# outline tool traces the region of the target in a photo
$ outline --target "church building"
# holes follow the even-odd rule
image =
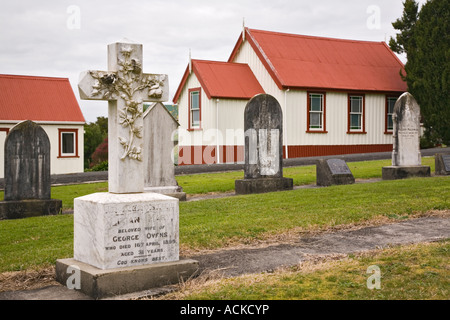
[[[408,89],[400,75],[405,66],[384,42],[360,41],[290,34],[244,28],[227,62],[190,60],[173,100],[179,107],[179,164],[202,164],[243,162],[244,158],[244,109],[250,98],[262,92],[274,96],[282,106],[283,116],[283,152],[285,158],[289,158],[392,151],[392,112],[396,99]]]
[[[51,174],[60,174],[84,172],[84,128],[85,120],[68,79],[63,78],[44,77],[0,74],[0,178],[4,178],[4,143],[7,135],[12,127],[24,120],[30,120],[41,126],[49,137],[51,149]]]

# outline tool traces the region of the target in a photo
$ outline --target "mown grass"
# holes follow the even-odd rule
[[[421,244],[390,248],[372,253],[349,257],[339,260],[326,260],[318,264],[306,263],[270,274],[255,274],[226,279],[219,279],[202,282],[201,279],[196,279],[182,287],[180,291],[162,297],[162,299],[211,300],[297,300],[301,299],[310,300],[415,300],[447,300],[450,295],[450,240],[435,243]],[[378,266],[380,270],[380,289],[369,289],[367,285],[367,279],[374,274],[367,272],[369,266]]]
[[[291,191],[241,196],[190,202],[180,202],[180,242],[182,250],[216,249],[235,244],[240,244],[293,231],[305,231],[347,224],[361,223],[381,216],[400,219],[408,217],[415,213],[450,208],[450,177],[433,177],[340,186],[334,186],[325,188],[301,189]],[[56,259],[73,257],[73,215],[68,215],[52,216],[0,221],[0,272],[20,270],[54,264]]]
[[[235,186],[235,180],[243,178],[243,171],[231,171],[233,172],[214,173],[187,175],[180,175],[176,177],[178,183],[188,195],[212,193],[217,193],[233,191]],[[107,181],[100,183],[95,183],[76,185],[56,186],[52,188],[52,198],[63,200],[63,209],[73,209],[73,199],[77,197],[97,192],[103,192],[107,191]],[[374,160],[376,161],[353,162],[349,162],[348,165],[353,174],[356,179],[362,179],[381,178],[381,167],[390,165],[391,160]],[[314,184],[316,180],[316,165],[309,166],[289,167],[283,169],[284,176],[293,178],[295,186]],[[430,166],[432,172],[434,172],[434,157],[423,157],[422,164]],[[3,200],[4,192],[0,190],[0,201]]]

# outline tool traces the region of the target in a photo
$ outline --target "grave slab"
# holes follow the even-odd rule
[[[338,185],[351,184],[355,183],[355,179],[352,173],[344,160],[340,159],[327,159],[329,160],[319,159],[316,165],[316,184],[319,186],[325,186]]]
[[[450,175],[450,154],[436,154],[435,157],[435,174],[438,175]]]

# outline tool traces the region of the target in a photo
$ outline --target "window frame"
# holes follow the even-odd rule
[[[398,100],[399,96],[391,95],[386,95],[385,104],[385,134],[393,134],[393,126],[392,129],[390,129],[388,128],[389,118],[389,114],[392,117],[396,101]],[[394,105],[393,106],[392,113],[389,113],[389,100],[391,99],[395,99]],[[392,122],[393,124],[393,121]]]
[[[307,128],[306,133],[327,133],[326,128],[326,92],[320,91],[307,91]],[[311,128],[310,118],[311,112],[311,96],[314,95],[322,95],[322,109],[320,113],[321,114],[322,126],[321,128]],[[315,111],[312,111],[312,113],[318,113],[320,112]]]
[[[59,148],[58,149],[59,151],[58,158],[79,158],[78,149],[78,129],[60,129],[59,127],[58,132],[58,144]],[[68,133],[72,133],[74,138],[74,152],[72,153],[64,153],[63,150],[63,142],[64,144],[63,134],[67,134]]]
[[[202,107],[201,92],[201,88],[199,87],[197,88],[193,88],[188,90],[188,129],[189,131],[200,130],[202,129]],[[198,126],[193,126],[193,121],[192,112],[198,109],[192,109],[192,94],[197,92],[198,94],[198,104],[199,122]]]
[[[349,93],[348,96],[348,103],[347,130],[347,134],[366,134],[365,121],[366,116],[365,103],[365,94],[361,93]],[[352,107],[351,103],[353,97],[357,97],[361,98],[361,112],[359,113],[353,113],[352,110],[351,106]],[[351,118],[352,114],[359,114],[361,118],[361,128],[359,129],[355,129],[351,127]]]

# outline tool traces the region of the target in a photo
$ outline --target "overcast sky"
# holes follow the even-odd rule
[[[98,116],[107,116],[107,102],[89,101],[80,100],[77,85],[80,72],[87,70],[106,70],[107,60],[107,45],[126,38],[144,44],[143,71],[147,73],[169,74],[170,92],[170,104],[187,65],[190,49],[194,59],[226,61],[230,54],[242,30],[243,18],[247,27],[262,30],[359,40],[382,41],[387,40],[396,33],[390,24],[402,15],[403,7],[402,0],[307,0],[164,0],[107,0],[86,1],[68,0],[20,0],[10,1],[2,0],[0,4],[0,74],[9,74],[43,76],[68,78],[71,84],[87,122],[94,122]]]

